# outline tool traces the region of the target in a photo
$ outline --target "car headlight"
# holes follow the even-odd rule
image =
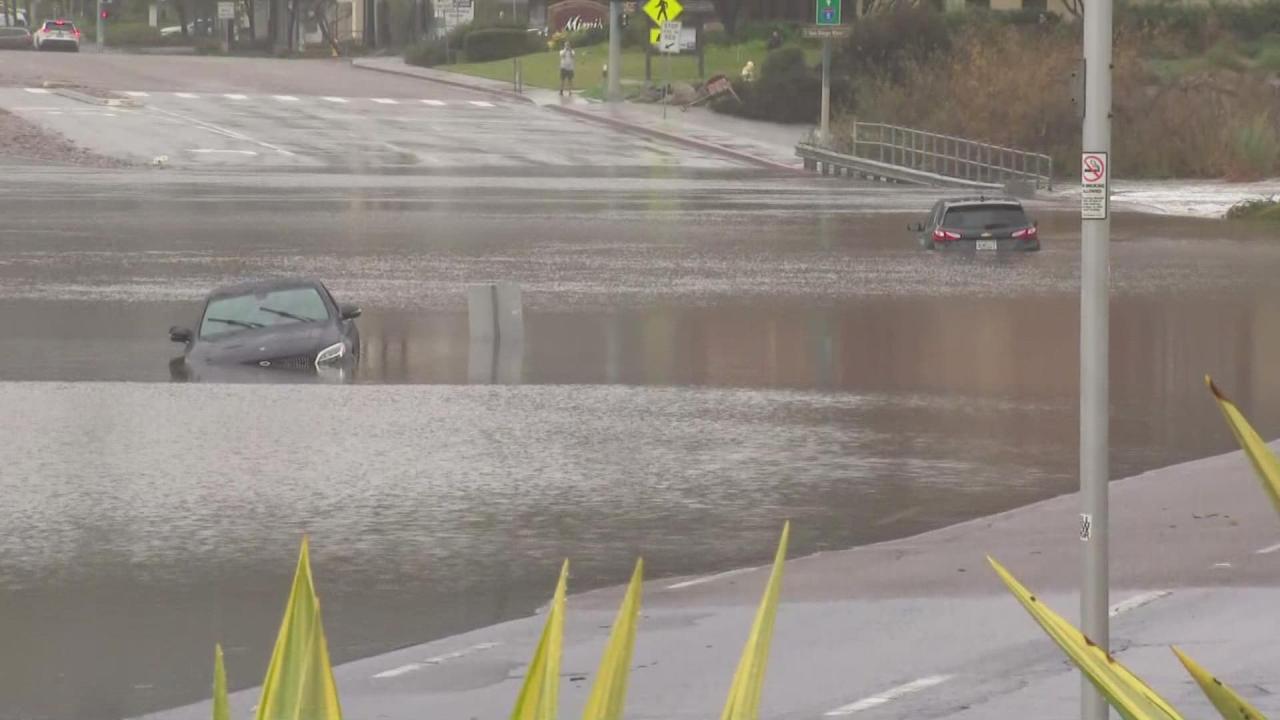
[[[344,342],[338,342],[320,351],[317,355],[315,361],[317,368],[323,364],[335,362],[342,359],[346,353],[346,347]]]

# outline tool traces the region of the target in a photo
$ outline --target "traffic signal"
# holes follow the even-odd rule
[[[109,9],[103,8],[100,12],[101,19],[105,20],[109,19],[110,15]]]

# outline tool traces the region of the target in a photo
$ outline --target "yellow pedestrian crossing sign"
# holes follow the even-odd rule
[[[664,22],[673,21],[677,19],[683,11],[683,7],[679,0],[648,0],[643,7],[644,12],[652,20],[654,24],[660,27]]]

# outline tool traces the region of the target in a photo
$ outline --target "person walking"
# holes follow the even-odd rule
[[[572,95],[575,66],[575,54],[570,43],[567,39],[560,53],[560,95],[564,96],[567,87],[569,94]]]

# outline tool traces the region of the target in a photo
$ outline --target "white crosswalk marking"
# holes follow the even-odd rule
[[[241,94],[224,94],[223,97],[232,100],[246,100],[249,98],[245,95]]]
[[[379,104],[392,105],[398,104],[397,100],[386,98],[372,98],[372,101]]]
[[[286,102],[298,102],[299,98],[289,95],[275,95],[274,98],[279,101]]]
[[[493,103],[485,101],[469,101],[472,105],[480,107],[485,107],[489,108],[494,107]]]
[[[48,89],[40,88],[25,88],[26,92],[34,94],[50,94],[50,91]]]
[[[197,99],[199,96],[193,93],[181,92],[176,92],[175,96],[186,99]]]
[[[329,102],[343,104],[347,103],[349,101],[347,99],[339,97],[326,96],[321,99]]]
[[[442,101],[430,99],[424,99],[421,103],[433,106],[444,106],[446,103]]]
[[[142,91],[124,91],[124,94],[134,97],[149,97],[149,93]]]

